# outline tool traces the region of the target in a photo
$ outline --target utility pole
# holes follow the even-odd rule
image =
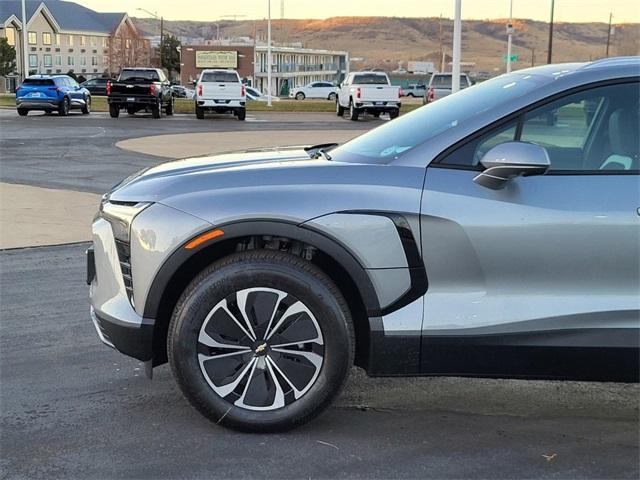
[[[443,42],[442,16],[442,12],[439,18],[439,33],[440,55],[440,72],[444,72],[445,66],[445,60]]]
[[[506,72],[509,73],[511,72],[511,64],[512,46],[513,24],[512,18],[513,10],[513,0],[510,0],[509,22],[507,26],[508,41],[507,44],[507,53]]]
[[[535,64],[535,48],[531,48],[531,66],[532,68]]]
[[[461,50],[461,0],[455,0],[455,11],[454,24],[452,66],[452,93],[456,93],[460,88],[460,72]]]
[[[268,0],[268,23],[267,30],[268,28],[267,39],[267,91],[268,89],[267,98],[267,104],[270,108],[272,105],[272,62],[271,39],[271,0]]]
[[[164,41],[163,43],[164,37],[164,36],[163,15],[160,18],[160,68],[163,68],[163,63],[164,55],[163,50],[164,52]]]
[[[606,52],[605,56],[609,58],[610,41],[611,37],[612,17],[612,12],[610,12],[608,27],[607,39],[606,46]]]
[[[551,12],[550,17],[549,34],[548,43],[547,60],[547,64],[552,63],[552,48],[553,38],[554,16],[554,4],[555,0],[551,0]]]
[[[26,10],[26,0],[22,0],[22,62],[23,66],[22,70],[23,76],[23,80],[26,79],[29,74],[29,68],[28,61],[29,57],[28,50],[28,32]]]

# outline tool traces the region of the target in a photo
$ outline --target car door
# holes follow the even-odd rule
[[[424,301],[422,370],[431,373],[507,375],[607,377],[617,363],[601,361],[587,373],[582,367],[607,352],[637,355],[639,326],[640,204],[638,97],[638,82],[594,86],[574,92],[524,113],[466,140],[427,168],[421,211],[422,249],[429,285]],[[551,165],[547,175],[514,178],[501,190],[492,190],[472,182],[481,169],[478,162],[493,145],[514,140],[539,144],[547,149]]]

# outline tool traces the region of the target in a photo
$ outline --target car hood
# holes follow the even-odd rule
[[[171,185],[184,182],[188,178],[193,179],[207,177],[218,172],[260,168],[269,169],[290,165],[294,162],[317,162],[321,160],[311,159],[302,146],[295,147],[248,150],[240,152],[231,152],[214,155],[174,160],[144,169],[128,177],[117,185],[107,194],[111,199],[119,201],[156,201],[162,198],[162,191],[166,191]]]

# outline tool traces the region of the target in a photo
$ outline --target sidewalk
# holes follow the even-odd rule
[[[0,183],[0,249],[48,245],[87,241],[91,238],[90,228],[93,217],[99,208],[100,195],[73,191],[49,189],[16,184]]]
[[[116,143],[117,147],[127,150],[168,158],[182,158],[265,147],[300,145],[310,145],[331,142],[342,143],[355,137],[365,132],[365,130],[290,130],[280,131],[266,130],[264,131],[203,132],[199,133],[173,134],[143,137],[125,140]]]

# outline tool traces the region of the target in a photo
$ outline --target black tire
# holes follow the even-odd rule
[[[176,381],[191,404],[212,422],[239,430],[266,432],[286,430],[307,422],[326,409],[343,387],[353,362],[355,339],[349,309],[342,295],[331,279],[310,262],[283,252],[256,250],[231,255],[211,265],[196,277],[182,294],[173,312],[168,333],[168,357]],[[243,292],[246,312],[252,309],[251,322],[244,322],[244,329],[222,312],[222,302],[240,318],[239,297]],[[214,357],[228,349],[236,360],[204,365],[206,361],[219,362],[214,358],[201,359],[200,355]],[[286,310],[301,305],[305,311],[294,322],[287,324]],[[284,349],[269,345],[268,339],[287,343],[286,355],[279,353]],[[300,379],[300,366],[313,369],[313,374],[306,370],[307,379]],[[313,326],[316,337],[301,333],[301,329]],[[303,348],[286,342],[298,342],[297,335],[304,335]],[[287,384],[283,372],[295,373],[292,383]],[[254,369],[262,361],[262,368],[254,377]],[[297,399],[291,386],[298,384],[297,388]],[[288,330],[295,323],[297,332]],[[258,339],[252,343],[250,332]],[[264,405],[264,409],[251,408],[251,404],[257,407]]]
[[[238,120],[243,121],[245,120],[246,116],[246,109],[241,109],[236,111],[238,112],[236,113]]]
[[[82,114],[90,114],[91,110],[91,97],[89,96],[88,95],[85,99],[85,104],[82,108]]]
[[[173,96],[170,100],[169,104],[166,107],[166,115],[168,116],[172,116],[174,113],[174,101]]]
[[[120,110],[118,106],[116,105],[109,105],[109,113],[111,118],[118,118],[120,113]]]
[[[160,99],[159,99],[157,104],[152,108],[152,118],[157,119],[161,118],[162,114],[162,103]]]
[[[127,114],[130,115],[135,115],[136,111],[136,109],[132,107],[128,107],[127,110]]]
[[[355,108],[354,103],[350,100],[349,107],[349,119],[352,121],[357,121],[359,117],[359,111]]]
[[[61,116],[67,116],[69,113],[70,106],[70,102],[68,98],[64,96],[64,98],[60,104],[60,106],[58,110],[58,114]]]
[[[339,100],[338,98],[336,101],[336,115],[340,117],[343,117],[344,115],[345,108],[340,105]]]
[[[337,96],[335,92],[333,92],[328,95],[328,100],[333,101],[335,101],[337,98]]]
[[[380,112],[374,112],[372,113],[373,117],[378,118],[380,117]]]
[[[46,115],[48,115],[52,114],[52,110],[50,109],[46,109],[45,112]]]
[[[28,111],[29,110],[20,108],[16,110],[20,116],[26,116],[28,115]]]
[[[298,100],[303,100],[307,97],[306,96],[303,92],[299,92],[295,95],[295,99]]]
[[[195,111],[197,119],[204,119],[205,113],[204,114],[204,109],[201,107],[196,106],[195,109]]]
[[[414,96],[414,94],[410,92],[411,93],[409,93],[405,96],[413,98]]]
[[[390,111],[389,114],[390,119],[394,119],[398,117],[399,115],[399,109],[397,109]]]

